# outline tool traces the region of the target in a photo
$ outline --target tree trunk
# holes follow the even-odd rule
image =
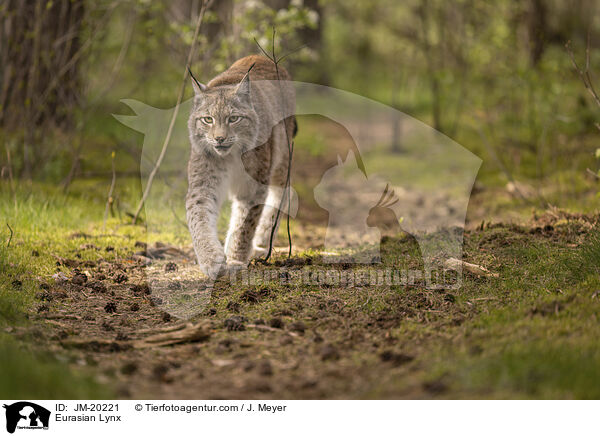
[[[23,134],[23,175],[28,176],[32,169],[32,146],[36,129],[43,125],[66,127],[70,124],[72,109],[78,98],[79,83],[77,62],[70,62],[80,46],[79,37],[84,11],[83,0],[61,0],[53,2],[46,2],[39,0],[5,0],[0,9],[0,125],[5,131]]]

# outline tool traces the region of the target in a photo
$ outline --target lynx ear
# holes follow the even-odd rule
[[[237,95],[241,97],[248,98],[250,95],[250,72],[254,66],[256,64],[252,64],[245,75],[237,86],[235,91]]]
[[[192,79],[192,84],[194,89],[195,95],[199,95],[206,91],[206,85],[203,84],[198,81],[193,74],[190,68],[188,68],[188,71]]]

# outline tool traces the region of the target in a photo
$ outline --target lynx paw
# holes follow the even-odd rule
[[[234,276],[240,271],[247,269],[247,264],[239,261],[233,260],[228,260],[222,271],[221,275],[225,275]]]
[[[253,250],[252,258],[262,258],[266,256],[268,252],[268,249],[263,247],[255,246],[254,245]]]

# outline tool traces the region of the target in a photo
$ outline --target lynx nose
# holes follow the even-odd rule
[[[215,140],[220,144],[222,144],[225,140],[226,138],[223,136],[219,136],[215,137]]]

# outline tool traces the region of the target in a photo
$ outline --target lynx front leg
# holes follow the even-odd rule
[[[186,202],[187,220],[199,266],[202,272],[212,278],[216,278],[225,265],[225,257],[223,249],[217,235],[217,220],[223,196],[224,178],[203,168],[202,171],[190,172],[190,180]]]
[[[232,204],[232,210],[230,224],[225,246],[225,250],[227,258],[227,263],[230,268],[234,269],[246,267],[250,259],[252,252],[252,243],[263,208],[264,198],[267,192],[262,192],[260,196],[262,199],[253,198],[254,201],[235,199]]]

